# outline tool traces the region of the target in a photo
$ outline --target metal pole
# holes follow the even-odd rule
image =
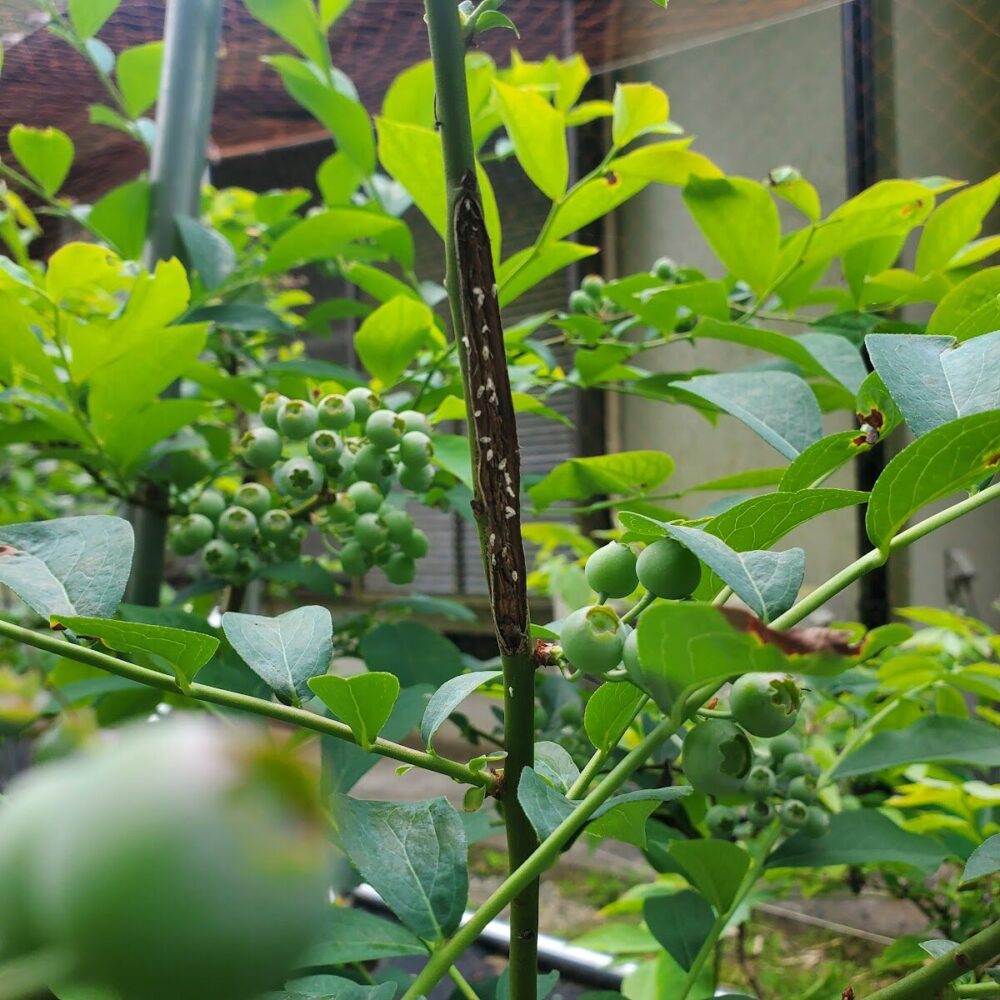
[[[222,18],[222,0],[168,0],[164,34],[164,53],[150,173],[152,191],[150,220],[143,261],[148,268],[176,253],[176,217],[183,215],[197,215],[215,90],[217,58]],[[152,606],[158,604],[164,564],[164,554],[168,520],[168,492],[161,483],[146,481],[139,486],[140,502],[129,505],[128,514],[136,535],[135,560],[125,597],[129,602]],[[176,395],[176,387],[169,388],[165,395]]]

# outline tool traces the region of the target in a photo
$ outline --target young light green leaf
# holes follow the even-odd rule
[[[501,676],[502,670],[474,672],[457,676],[447,681],[435,692],[427,706],[420,728],[421,737],[428,750],[433,750],[433,739],[436,732],[458,706],[462,702],[479,688]]]
[[[877,809],[859,809],[831,815],[829,833],[817,839],[800,832],[784,842],[769,856],[765,866],[769,869],[792,868],[817,868],[840,865],[899,863],[912,865],[928,873],[935,870],[943,859],[945,851],[935,840],[904,830]]]
[[[597,253],[597,248],[569,242],[555,242],[546,244],[540,248],[530,247],[516,253],[503,262],[497,274],[500,306],[505,307],[552,274],[580,260]]]
[[[598,494],[621,494],[627,496],[640,495],[657,486],[672,474],[675,462],[668,454],[651,451],[633,451],[601,456],[571,459],[558,465],[538,483],[531,487],[528,492],[536,508],[542,510],[561,500],[584,500]]]
[[[222,618],[223,631],[237,653],[247,664],[277,694],[296,705],[310,696],[308,680],[327,671],[332,657],[332,621],[329,610],[320,606],[311,605],[297,608],[275,617],[267,617],[227,611]]]
[[[72,25],[81,38],[85,40],[93,37],[103,26],[120,5],[121,0],[68,0],[68,11]]]
[[[501,117],[513,145],[516,157],[530,180],[552,201],[559,199],[565,192],[569,175],[569,166],[565,122],[562,114],[537,92],[511,86],[496,80],[494,85]]]
[[[198,273],[205,288],[210,290],[218,287],[231,275],[236,266],[236,253],[231,243],[217,231],[206,226],[196,219],[186,216],[178,216],[176,220],[178,231],[191,267]]]
[[[645,694],[627,682],[609,682],[603,684],[592,694],[587,703],[584,715],[584,725],[588,737],[596,749],[608,752],[616,747],[621,733],[636,713],[639,707],[646,698]]]
[[[704,155],[690,150],[690,139],[658,142],[641,146],[613,160],[609,166],[609,174],[622,179],[639,180],[683,187],[695,178],[722,178],[723,172]]]
[[[762,294],[775,276],[781,233],[777,209],[767,189],[756,181],[738,177],[713,179],[691,178],[682,194],[687,206],[710,246],[732,275],[747,282],[757,294]]]
[[[702,946],[714,927],[715,917],[711,906],[700,894],[686,890],[671,895],[659,894],[647,897],[643,905],[643,918],[649,930],[676,962],[685,970],[690,970]]]
[[[881,731],[839,763],[834,773],[835,777],[847,777],[916,763],[947,762],[989,767],[1000,765],[1000,729],[980,720],[944,715],[922,717],[905,729]]]
[[[614,147],[621,148],[628,145],[631,141],[656,127],[666,125],[669,118],[669,101],[666,93],[651,83],[638,83],[628,84],[618,83],[613,98],[612,136]]]
[[[961,490],[970,488],[995,472],[1000,461],[1000,410],[963,417],[930,430],[905,448],[889,462],[878,478],[870,496],[866,519],[867,534],[874,545],[886,553],[892,537],[904,526],[908,519],[926,505]]]
[[[324,31],[312,0],[246,0],[246,6],[253,16],[298,51],[317,67],[329,65],[329,52]]]
[[[927,333],[953,336],[962,341],[1000,329],[1000,265],[975,272],[960,282],[938,303],[927,324]]]
[[[317,941],[302,958],[299,964],[300,968],[328,967],[390,958],[426,955],[426,950],[418,938],[398,923],[357,908],[346,906],[333,906],[324,920]]]
[[[325,31],[328,31],[338,18],[350,7],[353,0],[319,0],[319,12],[321,25]]]
[[[219,646],[219,641],[215,636],[162,625],[122,621],[107,618],[54,615],[51,620],[64,626],[82,637],[99,639],[105,646],[118,652],[151,656],[163,662],[185,689],[201,669],[212,658]]]
[[[163,42],[157,41],[133,47],[120,53],[117,58],[116,75],[128,115],[134,119],[139,118],[155,104],[159,93],[161,70],[163,58]]]
[[[804,178],[796,168],[787,166],[772,169],[769,173],[768,178],[771,189],[776,195],[795,207],[812,222],[818,221],[822,213],[820,197],[814,185]]]
[[[131,568],[134,543],[132,527],[125,519],[104,515],[86,515],[0,527],[0,582],[12,590],[39,615],[47,619],[54,615],[63,615],[106,618],[114,614],[122,598]]]
[[[671,843],[670,852],[675,858],[692,884],[719,913],[725,912],[734,901],[750,864],[750,854],[739,845],[726,841],[714,839],[678,840]]]
[[[8,142],[11,151],[29,176],[50,196],[56,194],[65,180],[74,157],[74,145],[70,138],[60,130],[52,127],[40,129],[17,124],[9,131]]]
[[[933,271],[947,268],[955,255],[981,232],[983,221],[1000,197],[1000,172],[982,182],[953,194],[933,212],[925,225],[917,248],[915,268],[917,274],[926,275]]]
[[[703,399],[741,421],[785,457],[792,460],[822,436],[821,415],[815,396],[804,380],[790,373],[769,371],[757,371],[698,376],[675,384],[678,391]]]
[[[333,798],[332,811],[340,845],[363,878],[372,885],[403,925],[423,941],[439,941],[450,935],[459,925],[468,897],[467,852],[465,830],[459,814],[444,797],[414,804],[360,800],[338,795]]]
[[[996,874],[1000,871],[1000,834],[994,834],[977,847],[969,857],[966,863],[961,880],[960,885],[965,886]]]
[[[354,342],[359,357],[369,372],[387,388],[393,386],[431,336],[434,321],[432,312],[424,303],[404,295],[398,295],[379,307],[364,320],[355,335]]]
[[[308,686],[336,716],[349,725],[361,749],[369,750],[390,716],[400,690],[399,679],[393,674],[378,672],[368,672],[348,677],[333,675],[314,676],[309,679]]]
[[[361,641],[361,654],[369,670],[390,672],[397,675],[403,688],[428,683],[438,687],[463,671],[463,661],[458,648],[442,634],[418,621],[384,622],[364,635]]]

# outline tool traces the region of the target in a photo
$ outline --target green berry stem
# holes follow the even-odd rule
[[[697,715],[705,718],[732,719],[733,716],[731,711],[727,710],[700,708],[697,711]]]
[[[50,985],[72,975],[74,971],[70,956],[57,949],[43,949],[15,959],[0,965],[0,1000],[29,1000],[43,994]]]
[[[0,634],[14,641],[83,663],[166,692],[284,722],[350,743],[358,743],[349,726],[306,710],[224,689],[197,683],[188,684],[186,691],[171,675],[146,668],[92,648],[74,644],[54,633],[41,633],[0,619]],[[492,773],[476,771],[457,761],[413,749],[378,737],[371,747],[372,752],[399,762],[445,775],[464,784],[484,787],[492,794],[498,790],[498,780]]]
[[[638,619],[642,612],[652,604],[656,599],[656,595],[647,592],[637,601],[635,605],[621,616],[621,620],[623,624],[629,624]]]

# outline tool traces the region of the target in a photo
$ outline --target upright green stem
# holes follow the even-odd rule
[[[569,789],[566,797],[573,800],[579,799],[588,789],[602,766],[610,754],[612,747],[616,746],[650,699],[644,697],[637,704],[635,710],[614,736],[607,741],[607,748],[598,748],[583,769],[577,779]]]
[[[462,368],[475,489],[473,504],[503,668],[505,759],[502,804],[506,831],[509,873],[520,873],[537,846],[537,836],[518,799],[517,791],[522,770],[534,763],[535,666],[527,630],[526,573],[520,527],[519,460],[516,425],[506,365],[495,275],[476,182],[476,161],[469,110],[465,65],[465,41],[455,0],[425,0],[436,91],[436,108],[442,139],[449,224],[445,235],[446,279],[454,335]],[[520,880],[511,898],[509,983],[511,1000],[535,1000],[537,990],[538,876]]]

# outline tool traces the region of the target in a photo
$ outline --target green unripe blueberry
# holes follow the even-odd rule
[[[801,692],[792,677],[786,674],[770,673],[749,673],[741,676],[733,684],[730,696],[730,706],[734,719],[753,735],[761,737],[775,737],[790,729],[795,723],[802,699]]]
[[[395,465],[388,453],[372,444],[366,444],[355,454],[353,464],[353,472],[358,479],[374,483],[392,475],[395,469]]]
[[[346,447],[342,447],[340,452],[335,460],[330,460],[324,467],[327,473],[328,478],[337,482],[345,482],[352,477],[354,461],[354,455]]]
[[[796,799],[788,799],[780,806],[779,815],[782,824],[786,829],[795,830],[802,829],[808,823],[809,813],[807,805]]]
[[[390,541],[399,544],[409,539],[414,531],[414,525],[411,517],[405,511],[393,508],[381,510],[381,516],[386,526]]]
[[[799,800],[807,804],[811,804],[816,801],[817,795],[817,783],[815,777],[809,774],[805,774],[792,778],[789,783],[787,795],[788,798]]]
[[[249,543],[254,537],[257,531],[257,520],[253,513],[242,507],[230,506],[220,517],[218,525],[219,533],[223,539],[235,544],[242,544]]]
[[[638,629],[629,630],[623,645],[623,663],[630,680],[637,686],[643,687],[646,682],[639,658],[638,643]]]
[[[792,733],[785,733],[768,741],[767,746],[771,756],[772,766],[778,767],[787,755],[801,751],[801,743],[798,737]]]
[[[224,497],[219,491],[212,489],[206,489],[190,507],[190,513],[199,514],[209,518],[214,523],[228,505]]]
[[[202,562],[206,569],[214,575],[221,576],[231,571],[235,565],[237,558],[237,549],[227,541],[221,538],[216,538],[207,544],[202,555]]]
[[[426,434],[430,434],[430,429],[427,417],[422,413],[413,409],[402,411],[398,414],[404,425],[404,433],[417,431]]]
[[[708,809],[705,816],[705,823],[713,837],[724,838],[732,835],[739,823],[739,814],[733,809],[727,806],[717,804]]]
[[[261,568],[260,558],[252,551],[248,549],[238,549],[233,568],[229,571],[228,578],[233,581],[242,584],[248,582]]]
[[[350,485],[346,491],[346,495],[353,501],[355,510],[359,514],[366,514],[378,512],[384,501],[383,493],[373,483],[366,481],[359,481]]]
[[[324,483],[324,474],[322,469],[314,460],[307,458],[295,458],[287,461],[280,467],[275,475],[275,483],[281,492],[299,498],[309,498],[319,493]]]
[[[695,555],[674,539],[661,539],[646,546],[637,558],[636,568],[639,581],[645,589],[657,597],[669,599],[681,599],[690,596],[697,587],[701,577],[701,564]]]
[[[241,457],[248,466],[255,469],[269,469],[280,459],[282,448],[282,439],[276,430],[266,426],[262,426],[247,431],[241,438],[239,448]]]
[[[371,553],[356,542],[349,542],[341,548],[339,555],[342,568],[345,574],[352,577],[360,577],[365,575],[373,564]]]
[[[355,502],[347,493],[339,493],[326,510],[332,523],[339,524],[353,524],[358,515]]]
[[[681,761],[684,772],[692,786],[702,793],[716,795],[729,795],[738,793],[753,764],[753,750],[748,737],[738,726],[728,720],[710,719],[694,725],[687,734],[684,741]]]
[[[806,822],[802,828],[804,833],[811,837],[816,838],[822,837],[829,831],[830,823],[829,816],[825,810],[821,807],[816,805],[810,805],[807,810],[807,817]]]
[[[581,723],[583,718],[581,708],[578,701],[569,702],[562,706],[559,712],[560,721],[565,725],[570,726],[577,726]]]
[[[668,257],[660,257],[652,264],[651,273],[662,281],[666,282],[674,280],[677,276],[677,266],[675,261]]]
[[[378,407],[378,399],[372,391],[365,387],[356,387],[346,392],[346,399],[354,406],[355,415],[354,419],[359,424],[364,426],[369,416]]]
[[[416,574],[415,560],[401,552],[396,552],[390,556],[384,565],[384,571],[390,582],[396,585],[406,585],[412,582]]]
[[[400,464],[397,468],[399,483],[403,488],[416,493],[426,493],[431,487],[435,474],[435,468],[431,465],[425,465],[419,468],[415,468]]]
[[[588,584],[596,593],[603,593],[612,598],[622,598],[633,592],[638,584],[636,568],[636,556],[630,547],[617,541],[612,541],[590,555],[586,562],[585,573]]]
[[[400,417],[392,410],[382,409],[371,413],[365,424],[365,436],[377,447],[386,451],[398,445],[405,430],[404,424]]]
[[[376,513],[367,513],[359,516],[354,525],[354,538],[364,548],[371,551],[388,541],[388,532],[384,523]]]
[[[322,398],[317,406],[319,426],[326,429],[335,430],[342,430],[354,422],[356,415],[354,405],[346,396],[338,394],[331,394]]]
[[[568,302],[570,312],[576,314],[592,314],[596,308],[594,300],[583,290],[577,289],[570,294]]]
[[[267,487],[262,484],[254,482],[243,483],[234,495],[232,505],[247,509],[259,519],[271,508],[271,494]]]
[[[343,450],[342,444],[337,436],[332,430],[320,429],[310,435],[307,442],[307,449],[310,456],[326,468],[340,470],[339,460]]]
[[[586,673],[600,675],[617,666],[622,659],[625,634],[618,616],[612,608],[602,605],[578,609],[563,620],[560,636],[560,642],[565,656],[573,667]]]
[[[278,414],[278,430],[286,437],[293,440],[304,440],[318,428],[318,411],[310,402],[303,400],[287,400],[281,407]]]
[[[818,776],[819,768],[814,758],[804,752],[794,752],[784,757],[781,766],[781,773],[788,778],[793,778],[805,775]]]
[[[278,426],[278,417],[281,407],[288,400],[285,396],[276,392],[269,392],[263,397],[259,409],[259,415],[262,422],[265,426],[273,430],[277,430]]]
[[[587,294],[591,299],[598,303],[602,300],[604,289],[604,280],[599,274],[589,274],[583,278],[581,285],[581,290]]]
[[[767,825],[774,819],[775,811],[772,805],[767,800],[755,800],[747,807],[747,818],[753,827],[759,829]]]
[[[271,542],[279,542],[288,539],[292,532],[294,525],[293,519],[287,511],[280,509],[273,509],[264,512],[258,523],[259,530],[263,538]]]
[[[433,455],[433,447],[430,437],[422,431],[416,430],[406,432],[401,439],[399,445],[399,458],[403,465],[409,468],[419,469],[428,465]]]
[[[776,786],[776,776],[770,768],[762,765],[755,765],[750,771],[744,783],[744,791],[755,800],[763,800],[773,794]]]
[[[420,528],[414,528],[408,538],[398,540],[401,551],[412,558],[417,559],[423,558],[429,550],[429,540],[426,534]]]
[[[182,518],[171,530],[169,536],[171,547],[178,555],[190,555],[202,548],[215,535],[215,527],[212,521],[204,515],[194,513]]]

